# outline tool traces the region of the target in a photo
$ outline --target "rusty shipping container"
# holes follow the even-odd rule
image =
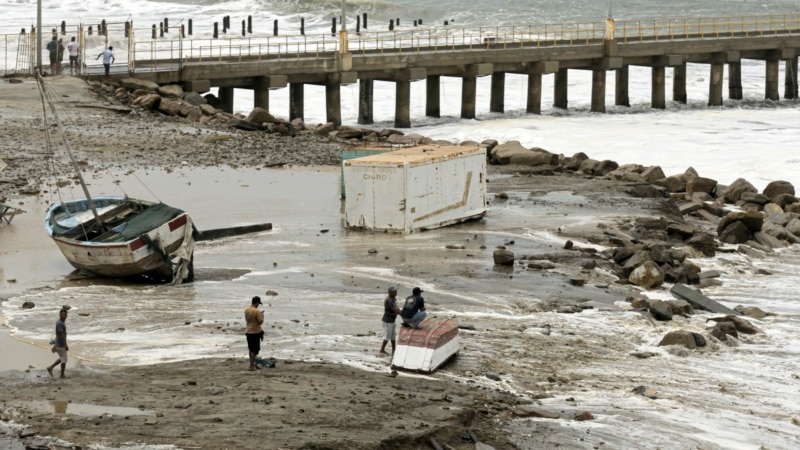
[[[347,193],[345,200],[345,223],[346,227],[407,233],[444,226],[484,216],[486,212],[486,150],[478,147],[424,145],[343,161],[345,189]]]

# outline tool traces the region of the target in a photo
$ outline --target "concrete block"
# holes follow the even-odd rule
[[[493,64],[489,63],[482,63],[480,64],[473,64],[465,66],[465,72],[464,76],[469,77],[477,77],[491,75],[493,72]]]
[[[419,68],[409,68],[397,71],[396,78],[397,81],[416,81],[423,80],[427,78],[427,68],[417,67]]]
[[[604,70],[619,69],[623,67],[623,57],[605,57],[601,59],[597,62],[596,69]]]
[[[781,55],[780,59],[791,59],[796,57],[796,50],[791,48],[784,48],[786,49],[781,49]]]
[[[204,93],[209,91],[211,87],[211,80],[189,80],[185,82],[184,90],[186,91],[200,93]]]
[[[559,68],[559,61],[541,61],[537,62],[528,64],[530,74],[545,74],[554,73],[558,72]]]
[[[288,77],[285,75],[273,75],[269,76],[264,76],[267,89],[276,89],[285,88],[288,84]]]
[[[728,51],[725,56],[726,62],[730,63],[734,63],[742,61],[741,60],[741,53],[738,51]]]
[[[336,73],[331,73],[327,74],[327,84],[337,84],[344,85],[353,84],[358,81],[358,72],[338,72]]]

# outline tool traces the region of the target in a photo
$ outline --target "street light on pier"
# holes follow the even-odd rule
[[[349,47],[347,31],[346,24],[347,21],[346,16],[346,0],[341,0],[341,18],[340,45],[340,53],[345,54],[349,53]]]

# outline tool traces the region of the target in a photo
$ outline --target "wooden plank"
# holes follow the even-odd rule
[[[270,223],[265,223],[263,224],[247,225],[243,226],[215,229],[203,231],[199,231],[195,241],[201,241],[212,240],[221,238],[234,236],[271,230],[273,225]]]
[[[674,285],[670,291],[673,295],[680,299],[683,299],[689,302],[694,306],[716,313],[718,313],[738,316],[740,313],[708,298],[698,291],[679,283]]]

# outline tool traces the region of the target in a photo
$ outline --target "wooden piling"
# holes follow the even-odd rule
[[[186,25],[182,24],[180,26],[180,34],[181,38],[185,38],[186,37],[185,30],[185,26]]]
[[[301,18],[300,21],[300,34],[303,35],[305,34],[304,25],[304,18]]]
[[[657,109],[666,109],[665,92],[665,84],[666,86],[665,78],[666,66],[655,66],[651,68],[651,107]]]
[[[63,21],[61,23],[61,34],[64,35],[66,34],[66,23],[67,22]]]
[[[168,18],[165,17],[163,22],[164,24],[164,32],[167,33],[169,32],[169,23]]]
[[[399,128],[411,128],[410,115],[410,98],[411,84],[410,80],[399,80],[395,82],[396,86],[395,111],[395,116],[394,127]]]
[[[630,107],[629,92],[629,65],[624,65],[623,67],[615,70],[615,105]]]
[[[491,76],[490,103],[490,112],[496,112],[503,113],[504,111],[505,72],[494,72]]]
[[[242,24],[242,29],[241,34],[242,32],[242,37],[245,37],[246,35],[246,21],[244,20],[242,20],[241,26]]]
[[[392,19],[390,19],[389,24],[389,31],[393,31],[394,29],[394,20]]]
[[[358,123],[364,125],[374,124],[373,113],[373,103],[374,81],[373,79],[361,79],[359,82],[359,106]]]
[[[214,39],[218,38],[218,22],[214,22],[213,31],[213,37]]]
[[[162,37],[163,39],[164,33],[164,26],[163,22],[160,22],[159,25],[159,37]]]
[[[359,33],[360,31],[360,27],[361,21],[360,16],[357,15],[356,18],[357,19],[356,24],[356,33]]]
[[[785,60],[785,70],[784,99],[798,99],[798,79],[797,75],[798,65],[798,56],[793,57]]]
[[[290,83],[289,87],[290,107],[289,115],[291,120],[298,118],[300,119],[304,119],[304,83]]]
[[[88,28],[88,34],[90,37],[93,33],[93,30],[91,24]]]
[[[105,19],[102,19],[101,22],[102,32],[101,34],[105,36],[107,36],[107,25]]]
[[[590,112],[604,113],[606,109],[605,106],[606,80],[606,69],[596,69],[592,71],[591,103]]]
[[[250,15],[248,15],[247,22],[247,32],[248,34],[252,34],[252,16]]]
[[[188,19],[188,35],[190,35],[190,37],[193,33],[193,21],[192,19]]]
[[[125,38],[129,38],[130,36],[131,23],[128,21],[126,21],[125,24],[124,34]]]
[[[426,77],[426,116],[431,117],[440,117],[440,75],[430,75]]]
[[[532,114],[541,114],[542,79],[542,73],[529,73],[527,83],[527,97],[526,112]]]
[[[278,18],[274,20],[273,30],[273,34],[274,36],[278,36],[279,32],[278,22]]]
[[[365,11],[362,15],[362,19],[363,27],[365,30],[368,28],[367,23],[367,14]]]
[[[153,24],[152,27],[151,39],[157,39],[157,28],[155,24]],[[91,35],[91,32],[90,33]]]
[[[332,19],[331,32],[332,36],[335,36],[336,34],[336,17],[333,17]]]

